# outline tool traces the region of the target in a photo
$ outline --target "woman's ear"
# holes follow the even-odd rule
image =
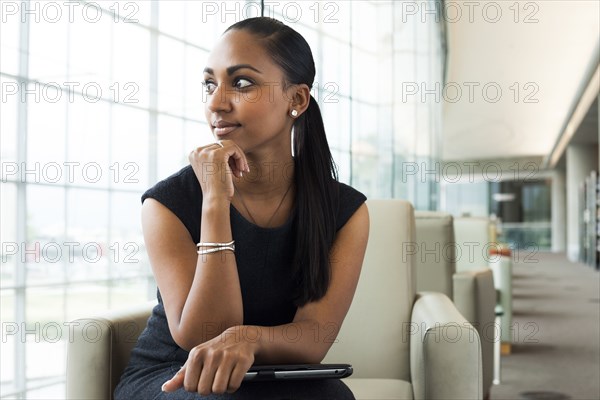
[[[297,118],[305,112],[309,105],[310,101],[310,88],[305,84],[298,84],[292,85],[289,89],[288,95],[290,99],[290,107],[288,111],[288,115],[292,116],[293,118]]]

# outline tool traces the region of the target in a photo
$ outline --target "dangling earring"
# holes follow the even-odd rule
[[[291,112],[291,116],[293,117],[297,117],[298,113],[297,110],[293,109]]]

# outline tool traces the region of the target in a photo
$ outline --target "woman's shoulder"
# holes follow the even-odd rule
[[[200,185],[191,166],[189,165],[157,183],[145,192],[142,196],[142,202],[148,198],[152,198],[162,204],[174,214],[186,227],[195,241],[199,231],[200,217],[201,213],[202,195]]]
[[[361,192],[351,186],[338,181],[336,183],[338,188],[339,200],[338,213],[336,223],[336,230],[340,230],[356,211],[368,198]]]

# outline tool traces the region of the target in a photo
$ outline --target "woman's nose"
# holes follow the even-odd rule
[[[212,94],[208,94],[207,103],[208,109],[212,112],[224,111],[226,112],[231,110],[232,102],[231,96],[234,95],[233,91],[229,91],[222,85],[216,87]]]

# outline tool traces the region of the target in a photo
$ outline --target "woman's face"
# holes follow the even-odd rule
[[[234,140],[247,154],[267,143],[289,145],[291,127],[293,122],[289,115],[291,100],[291,92],[283,89],[284,76],[280,67],[274,64],[255,36],[243,30],[232,30],[223,35],[210,54],[204,72],[204,80],[206,95],[205,115],[216,140]]]

